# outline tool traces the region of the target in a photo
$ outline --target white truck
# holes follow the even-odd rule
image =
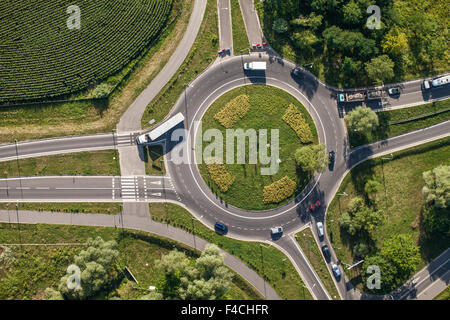
[[[184,121],[184,117],[182,113],[178,113],[165,122],[155,129],[147,133],[140,135],[136,138],[136,142],[139,144],[144,144],[152,142],[156,140],[161,136],[176,126],[180,123]]]
[[[258,61],[253,61],[255,62],[244,63],[244,70],[266,70],[266,62]]]
[[[432,87],[437,87],[450,83],[450,75],[446,75],[432,80],[424,80],[423,84],[423,88],[425,89],[429,89]]]

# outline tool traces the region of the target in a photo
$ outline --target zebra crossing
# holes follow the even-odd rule
[[[161,199],[179,197],[169,176],[123,176],[121,177],[116,177],[112,179],[112,199],[117,200],[121,199],[125,202],[139,201],[146,202],[153,199]]]
[[[115,134],[113,135],[114,143],[116,147],[128,146],[136,144],[136,137],[139,135],[136,133],[131,133],[127,134],[119,134],[121,135]]]
[[[139,187],[137,183],[137,177],[122,177],[120,178],[121,190],[121,196],[123,200],[126,200],[137,201],[138,197],[138,191]]]

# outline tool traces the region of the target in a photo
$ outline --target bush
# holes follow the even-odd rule
[[[227,171],[225,165],[212,161],[208,161],[206,162],[210,162],[206,164],[206,166],[209,174],[211,178],[216,184],[220,189],[222,192],[226,192],[231,186],[234,182],[235,178],[231,173]]]
[[[295,192],[296,186],[296,182],[292,180],[287,176],[286,176],[281,179],[269,185],[264,187],[263,203],[278,203],[283,200],[291,196]]]
[[[111,91],[111,86],[106,83],[103,83],[99,85],[93,90],[92,95],[95,98],[99,99],[108,97]]]
[[[235,123],[246,115],[250,109],[249,98],[247,95],[239,95],[226,104],[224,108],[220,111],[214,115],[214,119],[218,121],[226,128],[231,128]]]
[[[290,104],[284,115],[282,119],[294,130],[300,139],[301,143],[309,143],[313,141],[313,135],[309,126],[305,119],[299,110],[292,104]]]

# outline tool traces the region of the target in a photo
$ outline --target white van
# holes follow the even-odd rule
[[[266,70],[266,62],[258,61],[254,61],[256,62],[244,63],[244,70]]]

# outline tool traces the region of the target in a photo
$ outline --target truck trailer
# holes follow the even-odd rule
[[[364,101],[366,97],[365,93],[363,92],[357,92],[353,93],[342,93],[338,94],[338,101],[341,102],[351,102]]]
[[[266,70],[266,62],[258,61],[253,61],[255,62],[244,63],[244,70]]]
[[[168,120],[155,129],[147,133],[140,135],[136,138],[136,142],[139,144],[145,144],[150,143],[155,141],[164,134],[172,129],[179,124],[184,121],[184,117],[182,113],[177,113],[176,115],[172,117]]]

